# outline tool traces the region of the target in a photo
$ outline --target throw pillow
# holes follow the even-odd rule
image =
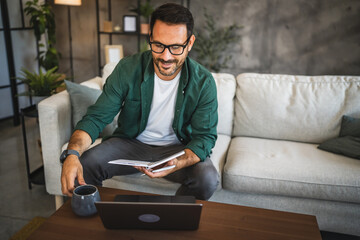
[[[347,116],[344,115],[342,118],[340,134],[339,136],[341,137],[346,136],[360,137],[360,119]]]
[[[72,122],[74,127],[81,120],[86,113],[89,106],[95,103],[98,98],[101,94],[102,91],[98,89],[94,89],[89,87],[78,84],[65,80],[66,87],[70,97],[71,106],[72,110]],[[112,134],[116,128],[117,124],[117,117],[115,117],[112,123],[108,124],[104,129],[100,136],[107,136]]]
[[[318,146],[318,148],[327,151],[334,153],[344,155],[353,158],[360,159],[360,137],[346,136],[345,137],[341,137],[333,139],[326,141]]]

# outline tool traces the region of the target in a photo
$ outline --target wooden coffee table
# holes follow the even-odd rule
[[[270,210],[226,204],[204,201],[197,201],[203,204],[203,208],[200,222],[199,229],[195,231],[148,230],[109,230],[104,227],[99,216],[97,215],[87,218],[78,217],[72,212],[70,201],[68,201],[59,209],[38,229],[31,235],[29,239],[45,239],[49,240],[56,239],[62,240],[96,239],[144,239],[148,240],[155,239],[157,240],[168,239],[174,240],[181,239],[274,239],[278,240],[285,239],[313,239],[322,239],[315,216]],[[144,194],[142,193],[109,188],[99,187],[99,191],[101,196],[102,201],[112,201],[117,194]]]

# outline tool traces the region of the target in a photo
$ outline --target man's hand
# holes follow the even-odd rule
[[[81,186],[86,184],[83,177],[83,170],[82,166],[78,157],[74,155],[69,155],[64,162],[62,169],[61,181],[62,189],[62,193],[66,195],[71,197],[74,189],[74,182],[76,178]],[[91,139],[90,135],[86,132],[82,130],[76,130],[72,135],[69,142],[68,147],[70,149],[78,151],[80,155],[87,149],[88,149],[91,144]]]
[[[64,162],[62,169],[61,181],[62,187],[62,193],[70,197],[72,196],[72,193],[74,189],[74,182],[76,178],[81,186],[86,184],[83,177],[83,170],[82,166],[78,157],[74,155],[69,155]]]
[[[171,165],[175,165],[175,167],[171,169],[158,172],[154,173],[149,169],[147,169],[144,167],[135,167],[135,168],[152,178],[159,178],[164,177],[178,170],[195,164],[199,162],[200,162],[200,158],[193,152],[189,149],[185,149],[185,154],[178,157],[172,160],[171,160],[164,165],[159,168],[170,166]]]

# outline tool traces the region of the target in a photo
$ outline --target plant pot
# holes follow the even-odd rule
[[[35,106],[36,104],[36,109],[38,109],[38,106],[39,102],[40,102],[49,96],[32,96],[32,102]]]
[[[148,23],[142,23],[140,27],[140,32],[141,34],[145,34],[147,35],[149,34],[150,26]]]

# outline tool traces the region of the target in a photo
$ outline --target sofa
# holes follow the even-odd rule
[[[213,75],[217,85],[219,108],[218,138],[212,152],[211,158],[221,177],[221,181],[218,188],[210,200],[218,202],[315,215],[321,230],[360,236],[360,160],[318,149],[319,144],[338,137],[343,115],[360,118],[360,77],[342,76],[303,76],[245,73],[241,74],[235,78],[232,74],[219,73]],[[59,155],[69,139],[73,129],[72,116],[73,112],[68,91],[63,91],[40,102],[38,106],[40,130],[47,192],[55,196],[57,208],[62,204],[62,198],[60,178],[61,170]],[[154,179],[140,177],[140,173],[126,176],[117,176],[103,182],[103,186],[150,193],[173,195],[180,185],[163,179]],[[104,83],[113,66],[105,66],[103,77],[96,77],[80,85],[101,90]],[[93,145],[101,142],[100,137]]]

